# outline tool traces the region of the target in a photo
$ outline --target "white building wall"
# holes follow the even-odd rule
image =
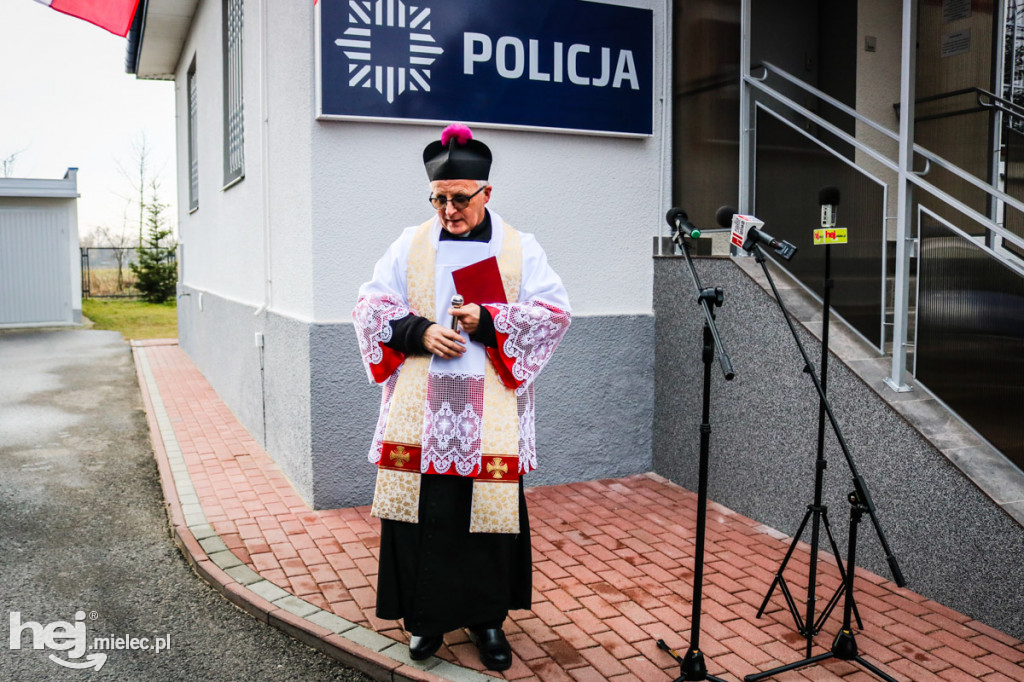
[[[245,177],[231,187],[224,187],[224,122],[223,58],[221,30],[221,2],[199,2],[189,37],[183,49],[176,73],[176,89],[179,208],[179,235],[184,247],[183,284],[202,292],[210,292],[239,303],[261,307],[264,301],[264,250],[262,240],[262,204],[259,81],[259,25],[255,11],[247,11],[244,24],[244,38]],[[197,211],[189,211],[187,70],[195,58],[198,99],[198,155],[199,203]]]
[[[899,122],[892,104],[900,101],[900,82],[902,27],[902,3],[897,0],[860,0],[858,9],[856,109],[859,113],[898,134]],[[856,154],[857,164],[879,180],[888,184],[888,198],[887,215],[896,216],[898,175],[859,150]],[[859,121],[856,127],[856,138],[895,161],[898,153],[898,143]],[[895,219],[887,221],[887,236],[894,239],[896,231]],[[875,39],[875,52],[868,52],[865,46],[868,37]]]

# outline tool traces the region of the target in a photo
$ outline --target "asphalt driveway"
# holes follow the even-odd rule
[[[0,680],[368,680],[365,676],[252,619],[214,592],[189,568],[171,540],[130,349],[119,333],[87,330],[0,331]]]

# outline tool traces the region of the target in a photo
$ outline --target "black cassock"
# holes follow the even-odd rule
[[[418,524],[382,519],[377,598],[377,617],[385,619],[403,619],[406,631],[421,636],[436,635],[469,626],[499,627],[510,609],[530,609],[532,592],[532,564],[528,514],[521,479],[519,485],[520,534],[469,533],[472,479],[454,475],[422,475]]]

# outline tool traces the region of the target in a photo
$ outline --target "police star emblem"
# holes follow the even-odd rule
[[[444,51],[431,36],[431,8],[408,4],[399,0],[349,0],[349,26],[335,42],[349,59],[349,87],[373,88],[386,97],[389,104],[406,91],[430,91],[430,67]]]

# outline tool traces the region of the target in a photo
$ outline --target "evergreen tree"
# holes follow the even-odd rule
[[[145,205],[146,215],[147,235],[143,244],[139,246],[137,262],[130,265],[137,278],[136,286],[146,301],[153,303],[162,303],[173,297],[176,288],[177,266],[175,255],[176,244],[171,237],[172,231],[165,227],[165,213],[167,206],[159,201],[156,182],[152,186],[152,199]]]

